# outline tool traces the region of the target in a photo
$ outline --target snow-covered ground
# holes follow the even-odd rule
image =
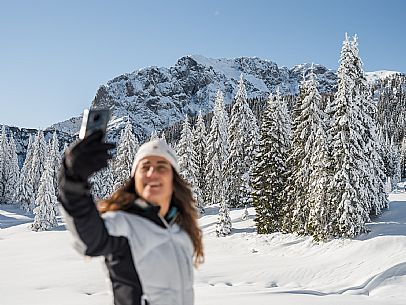
[[[257,235],[254,228],[253,218],[254,210],[249,208],[250,218],[241,221],[242,210],[232,210],[233,230],[231,237],[219,238],[215,237],[215,228],[217,207],[207,208],[207,215],[199,220],[205,235],[206,262],[197,270],[195,279],[196,305],[228,304],[232,305],[261,304],[347,305],[406,304],[406,193],[400,192],[390,194],[391,208],[368,225],[372,232],[355,240],[336,239],[327,243],[314,243],[311,238],[283,234]],[[108,283],[102,259],[98,258],[89,259],[82,257],[71,248],[72,238],[62,224],[56,229],[48,232],[32,232],[27,228],[34,218],[25,216],[19,209],[9,205],[0,205],[0,305],[7,305],[66,305],[96,305],[111,304],[111,296],[108,291]]]

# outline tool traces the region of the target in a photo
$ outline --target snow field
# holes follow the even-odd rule
[[[243,208],[230,210],[233,226],[232,235],[220,238],[216,236],[217,207],[209,207],[199,221],[204,233],[206,261],[195,273],[195,283],[196,305],[228,304],[233,305],[254,303],[259,304],[331,304],[360,305],[390,304],[397,305],[406,304],[406,293],[404,289],[406,282],[406,233],[404,229],[406,217],[406,193],[391,194],[391,209],[368,225],[373,231],[354,240],[336,239],[326,243],[315,243],[311,238],[279,233],[264,235],[256,235],[254,227],[254,208],[248,208],[249,218],[242,221]],[[26,216],[18,209],[10,205],[0,205],[0,275],[0,304],[9,305],[94,304],[111,304],[112,297],[109,292],[109,284],[102,258],[82,258],[72,247],[72,238],[61,222],[53,231],[33,232],[28,227],[33,220],[33,216]]]

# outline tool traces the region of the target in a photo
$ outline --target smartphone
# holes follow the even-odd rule
[[[97,130],[101,130],[103,133],[103,141],[106,134],[107,125],[111,114],[109,109],[85,109],[83,115],[82,123],[79,134],[79,139],[83,139],[91,134]]]

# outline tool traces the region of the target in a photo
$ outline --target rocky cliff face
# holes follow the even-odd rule
[[[35,129],[30,129],[14,127],[5,126],[5,129],[7,138],[10,138],[10,134],[12,134],[14,139],[16,143],[16,148],[20,167],[20,169],[24,161],[30,135],[35,137],[39,131]],[[61,151],[65,144],[71,143],[74,139],[74,137],[62,131],[56,130],[59,142],[59,147]],[[48,129],[44,131],[44,137],[47,143],[52,139],[53,133],[56,129]],[[2,129],[2,125],[0,125],[0,132]]]
[[[304,75],[308,74],[311,68],[310,64],[295,66],[292,70],[285,67],[279,68],[276,63],[256,58],[218,59],[210,59],[200,56],[186,56],[179,59],[173,67],[167,68],[150,67],[132,73],[119,76],[100,87],[92,104],[93,108],[106,107],[113,109],[113,117],[109,129],[112,138],[116,136],[126,120],[130,120],[133,124],[135,132],[141,140],[149,136],[154,130],[158,132],[185,118],[186,115],[195,116],[200,110],[204,113],[210,112],[213,108],[215,95],[218,90],[223,90],[226,104],[231,103],[236,93],[240,74],[243,73],[249,98],[268,96],[270,92],[275,93],[278,87],[282,94],[297,94],[299,84]],[[336,83],[336,76],[334,72],[320,65],[314,65],[314,70],[320,83],[320,92],[334,92]]]

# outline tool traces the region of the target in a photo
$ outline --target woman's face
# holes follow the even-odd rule
[[[171,165],[164,157],[148,156],[141,160],[138,165],[135,172],[135,187],[137,192],[141,198],[150,203],[160,206],[160,215],[165,216],[169,208],[170,203],[173,191],[173,170]]]

